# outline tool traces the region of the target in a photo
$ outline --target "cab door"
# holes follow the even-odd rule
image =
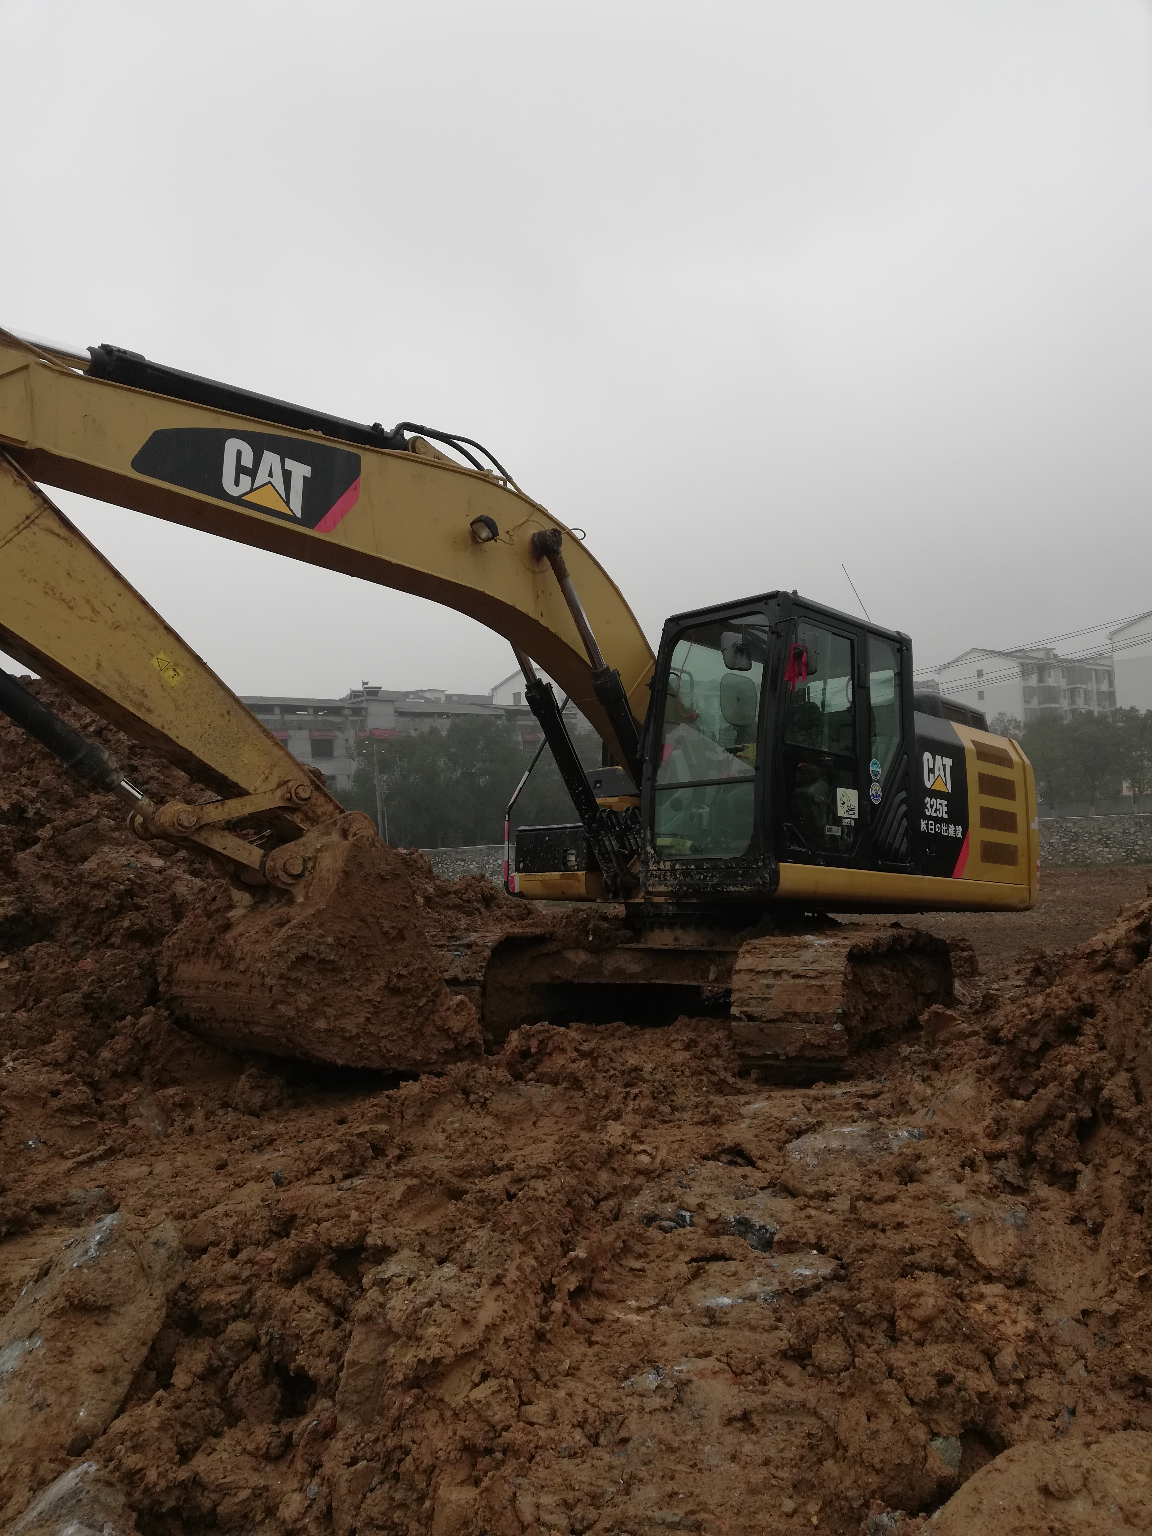
[[[682,626],[661,647],[661,666],[667,668],[658,695],[660,716],[652,765],[646,777],[649,787],[648,815],[654,854],[661,871],[653,890],[679,871],[690,884],[703,863],[758,866],[763,775],[760,755],[762,694],[769,639],[767,623],[760,613],[738,613],[722,617],[703,616]]]
[[[901,639],[867,632],[868,774],[867,782],[869,830],[867,867],[878,869],[907,869],[911,858],[910,835],[909,759],[907,733],[910,710],[911,657],[908,645]]]
[[[906,660],[904,643],[897,637],[878,634],[839,615],[796,616],[784,657],[780,735],[781,776],[779,857],[784,860],[874,869],[907,868],[909,856]]]
[[[861,721],[861,690],[864,637],[857,627],[828,615],[805,616],[801,611],[793,621],[785,650],[781,692],[780,727],[781,792],[778,805],[779,858],[790,862],[853,865],[859,863],[867,846],[868,798]]]

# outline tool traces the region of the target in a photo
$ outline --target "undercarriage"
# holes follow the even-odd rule
[[[232,906],[190,916],[166,943],[160,983],[173,1012],[201,1034],[233,1046],[377,1070],[426,1072],[499,1050],[513,1029],[534,1023],[667,1025],[679,1018],[728,1019],[742,1065],[794,1078],[828,1074],[868,1040],[907,1028],[930,1005],[952,1001],[952,963],[946,942],[914,928],[876,929],[798,913],[654,911],[638,906],[581,904],[561,912],[537,910],[512,926],[504,909],[489,928],[433,933],[424,925],[405,861],[350,819],[347,838],[329,841],[296,891],[235,892]]]

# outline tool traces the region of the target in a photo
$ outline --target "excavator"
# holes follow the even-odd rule
[[[132,833],[205,853],[229,874],[228,900],[189,916],[165,943],[160,972],[163,999],[184,1025],[229,1046],[388,1072],[427,1072],[495,1050],[521,1023],[669,1022],[678,1017],[728,1019],[742,1063],[766,1073],[834,1075],[863,1044],[914,1023],[925,1007],[953,999],[951,955],[943,939],[898,920],[906,913],[1025,910],[1037,900],[1037,807],[1033,772],[1018,742],[992,734],[982,713],[914,688],[910,637],[777,589],[669,617],[655,656],[622,594],[592,554],[476,440],[411,423],[362,425],[175,369],[110,344],[78,349],[0,329],[0,648],[187,773],[203,790],[183,801],[153,805],[97,741],[84,739],[12,676],[0,672],[0,710],[56,753],[82,782],[126,802]],[[434,938],[421,926],[408,863],[265,728],[44,494],[47,484],[432,600],[473,617],[510,641],[526,681],[526,696],[575,806],[571,825],[519,829],[506,888],[532,905],[528,922]],[[553,682],[592,724],[604,743],[602,768],[587,771],[572,743]]]

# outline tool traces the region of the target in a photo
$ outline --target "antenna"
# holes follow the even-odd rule
[[[850,576],[845,565],[842,562],[842,569],[864,614],[866,619],[870,622],[870,617]]]

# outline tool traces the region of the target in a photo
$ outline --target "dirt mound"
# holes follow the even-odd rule
[[[1090,1444],[1024,1445],[1006,1451],[981,1470],[928,1523],[925,1536],[968,1536],[975,1531],[995,1532],[997,1536],[1113,1536],[1124,1530],[1145,1532],[1152,1529],[1152,1434],[1130,1432],[1106,1436]]]
[[[405,860],[379,841],[368,818],[348,816],[316,851],[308,887],[298,901],[268,903],[236,891],[189,915],[164,944],[160,972],[161,993],[175,1016],[217,1043],[365,1068],[396,1071],[436,1070],[483,1053],[483,1038],[475,1006],[446,988],[441,951],[428,940]]]
[[[395,851],[404,862],[424,928],[430,939],[441,944],[450,942],[462,934],[508,932],[523,926],[539,926],[541,915],[527,903],[508,896],[483,874],[466,875],[456,880],[446,880],[437,875],[424,855],[414,848]]]
[[[46,756],[0,724],[0,1148],[0,1392],[21,1476],[0,1483],[0,1527],[29,1510],[30,1531],[88,1486],[145,1536],[214,1532],[321,1533],[774,1532],[915,1530],[940,1506],[933,1529],[999,1528],[991,1500],[1007,1475],[1024,1519],[1037,1509],[1070,1522],[1074,1503],[1040,1483],[1042,1455],[1085,1468],[1083,1487],[1139,1523],[1138,1458],[1110,1451],[1152,1431],[1152,1234],[1144,1207],[1152,1150],[1147,1104],[1151,902],[1138,903],[1093,943],[995,990],[968,979],[965,1008],[931,1010],[918,1030],[856,1059],[851,1080],[807,1088],[762,1086],[739,1074],[725,1025],[685,1019],[668,1029],[522,1027],[498,1055],[399,1085],[226,1053],[176,1028],[157,999],[156,954],[177,923],[228,898],[204,864],[126,838],[106,803],[72,790]],[[445,886],[417,854],[404,857],[429,940],[536,919],[480,879]],[[180,792],[179,777],[87,720],[161,799]],[[76,1391],[88,1384],[99,1412],[90,1444],[75,1432]],[[61,1424],[17,1407],[53,1397]],[[99,1340],[119,1341],[101,1372]],[[96,1245],[91,1269],[66,1269]]]
[[[90,794],[67,777],[52,756],[0,716],[0,1240],[0,1298],[5,1294],[12,1237],[68,1203],[70,1187],[83,1183],[82,1176],[60,1183],[59,1162],[83,1156],[112,1134],[151,1136],[155,1124],[168,1122],[167,1102],[183,1075],[226,1086],[241,1069],[180,1034],[157,1010],[157,955],[162,939],[218,885],[206,863],[158,843],[142,843],[128,834],[124,814],[110,796]],[[79,729],[107,745],[130,776],[156,801],[187,795],[192,788],[187,778],[42,682],[34,690]]]

